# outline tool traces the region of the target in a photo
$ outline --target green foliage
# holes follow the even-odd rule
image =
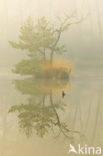
[[[37,59],[29,59],[27,60],[23,60],[16,64],[14,69],[12,71],[15,73],[23,75],[34,75],[34,74],[38,75],[41,71],[41,62],[43,62]]]
[[[39,18],[35,23],[30,16],[25,23],[20,27],[20,31],[19,38],[18,42],[10,41],[9,42],[12,47],[18,49],[24,50],[28,52],[27,54],[29,57],[29,59],[27,60],[23,60],[17,64],[15,66],[15,70],[14,68],[13,72],[16,73],[23,75],[35,75],[35,76],[40,78],[44,77],[45,79],[49,74],[49,78],[51,73],[49,73],[46,77],[42,71],[41,73],[41,62],[33,58],[41,58],[43,62],[49,61],[50,64],[53,65],[53,58],[55,53],[60,54],[60,55],[65,52],[66,52],[65,46],[59,43],[61,35],[72,23],[71,22],[72,17],[75,17],[73,16],[65,16],[65,17],[59,24],[58,22],[53,24],[44,17]],[[67,77],[68,79],[68,74],[64,71],[62,69],[62,79],[64,74],[66,75],[63,77]],[[50,59],[46,58],[50,56]],[[59,72],[59,76],[60,75],[60,71],[56,71]],[[58,78],[57,75],[56,78]]]
[[[54,66],[54,67],[49,66],[49,64],[45,64],[45,68],[43,70],[42,68],[42,64],[44,67],[44,64],[42,60],[34,59],[36,58],[30,58],[32,59],[24,60],[23,60],[16,64],[14,69],[12,71],[15,73],[22,75],[33,75],[37,78],[53,79],[68,79],[70,74],[70,72],[67,67],[61,67],[59,68],[58,66],[58,68]]]
[[[47,105],[47,106],[42,103],[37,103],[33,97],[29,99],[27,104],[16,105],[12,106],[10,110],[9,109],[9,113],[16,112],[18,112],[19,126],[22,131],[29,137],[32,135],[33,131],[36,131],[36,134],[41,137],[43,137],[47,132],[48,134],[49,129],[52,129],[52,126],[56,124],[57,122],[56,116],[54,111],[51,105]],[[62,109],[60,110],[64,109],[63,105],[60,105],[60,103],[55,103],[57,104],[54,104],[55,109]],[[44,100],[44,97],[43,98]]]
[[[39,51],[39,54],[43,54],[43,52],[44,48],[51,49],[54,44],[55,44],[56,38],[57,37],[56,34],[53,29],[50,24],[51,23],[47,21],[45,17],[43,17],[37,20],[37,22],[35,25],[34,23],[30,17],[29,17],[26,22],[25,22],[23,26],[21,26],[20,31],[19,39],[18,43],[10,41],[9,42],[13,48],[22,49],[20,50],[25,50],[25,49],[29,51],[29,56],[35,56]]]

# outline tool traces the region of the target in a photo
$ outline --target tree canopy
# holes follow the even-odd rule
[[[43,57],[43,59],[46,59],[46,54],[49,50],[51,54],[50,58],[52,62],[54,51],[60,54],[66,51],[65,46],[60,44],[59,43],[60,38],[62,33],[66,30],[68,29],[68,27],[81,21],[80,19],[76,19],[76,18],[73,13],[71,16],[67,16],[67,14],[63,20],[58,19],[56,24],[54,21],[53,25],[48,19],[47,21],[46,17],[42,17],[37,20],[37,22],[34,22],[30,16],[25,23],[20,27],[20,31],[19,40],[18,42],[10,41],[9,42],[13,48],[24,50],[26,50],[29,52],[28,55],[28,56],[32,57],[38,55],[44,56]]]
[[[13,72],[18,73],[22,75],[24,74],[24,75],[28,74],[35,75],[39,73],[36,71],[40,71],[40,65],[41,67],[43,62],[44,63],[49,62],[51,66],[53,63],[54,54],[56,53],[59,54],[66,52],[66,50],[65,45],[63,45],[59,42],[62,34],[65,31],[73,24],[75,24],[81,22],[82,19],[77,19],[74,13],[73,14],[69,16],[67,15],[62,19],[58,18],[58,20],[57,21],[53,23],[44,17],[39,18],[36,22],[31,19],[33,18],[29,17],[27,20],[20,28],[20,31],[19,38],[18,42],[10,41],[9,42],[12,47],[18,49],[24,50],[26,51],[29,58],[27,60],[23,60],[18,63],[15,65],[15,69],[13,69]]]

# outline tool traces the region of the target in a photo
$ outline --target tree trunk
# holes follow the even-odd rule
[[[59,41],[61,35],[61,31],[59,31],[58,34],[57,39],[55,43],[52,48],[50,56],[50,62],[52,66],[53,64],[53,57],[55,48],[57,45]]]

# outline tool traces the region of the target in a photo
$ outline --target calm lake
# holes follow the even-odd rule
[[[78,144],[90,146],[98,146],[102,147],[103,143],[103,112],[102,114],[103,106],[103,75],[99,72],[100,73],[90,72],[92,71],[82,72],[78,73],[78,74],[74,71],[69,80],[61,81],[63,80],[36,80],[32,78],[28,77],[21,77],[14,74],[8,73],[10,74],[1,73],[0,78],[0,156],[38,156],[64,156],[73,155],[72,153],[68,155],[69,147],[69,143],[75,146]],[[63,90],[65,94],[63,99],[62,95]]]

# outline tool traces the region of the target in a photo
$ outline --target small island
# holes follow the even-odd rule
[[[72,24],[76,24],[82,20],[77,20],[75,16],[73,14],[69,16],[67,15],[62,19],[57,20],[57,22],[52,23],[44,17],[39,18],[36,22],[33,21],[31,17],[29,17],[25,23],[20,27],[19,41],[17,42],[9,41],[10,45],[14,48],[18,49],[23,50],[28,53],[27,54],[27,59],[24,59],[17,63],[12,71],[17,74],[24,75],[30,75],[36,78],[53,79],[69,79],[70,74],[72,69],[72,65],[68,60],[64,58],[60,59],[54,59],[54,55],[58,56],[59,54],[60,56],[67,51],[65,47],[65,46],[60,43],[60,39],[63,32],[65,32]]]

